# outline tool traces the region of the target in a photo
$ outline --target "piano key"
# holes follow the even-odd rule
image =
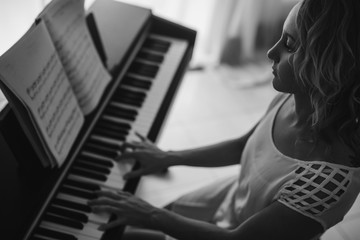
[[[128,109],[113,106],[109,106],[105,111],[106,114],[113,115],[122,118],[132,121],[134,121],[136,117],[137,113],[135,114],[127,110]]]
[[[83,174],[79,174],[72,172],[68,175],[69,180],[70,179],[88,182],[92,183],[97,184],[105,189],[120,191],[122,190],[125,184],[125,180],[121,177],[120,177],[116,180],[115,180],[112,178],[106,178],[106,180],[100,180],[93,178],[90,176]],[[115,172],[117,169],[117,168],[113,168]],[[75,196],[77,195],[75,194],[74,194]]]
[[[142,100],[146,98],[146,93],[142,91],[137,91],[131,90],[127,88],[122,88],[121,86],[119,87],[118,87],[116,91],[114,96],[115,98],[120,95],[121,96],[130,97],[128,98],[133,98],[142,99]]]
[[[90,173],[98,174],[104,176],[106,179],[106,181],[110,181],[122,183],[124,181],[123,178],[122,173],[117,170],[121,169],[115,167],[110,169],[108,168],[97,167],[96,165],[86,164],[82,166],[77,165],[73,167],[80,171],[81,171],[81,173],[79,172],[75,173],[83,176],[90,177],[96,180],[102,180],[98,178],[94,178]],[[124,164],[122,160],[121,162],[115,164],[115,165],[119,165]],[[124,168],[125,166],[121,167]]]
[[[87,162],[77,161],[75,161],[73,165],[74,168],[78,169],[82,169],[88,171],[94,172],[100,174],[102,174],[106,176],[110,174],[111,170],[110,169],[112,168],[109,168],[101,166]]]
[[[35,235],[40,236],[38,235],[45,237],[49,237],[50,239],[65,240],[77,240],[77,238],[73,235],[67,233],[63,233],[55,230],[43,228],[38,228],[35,233]]]
[[[37,236],[32,236],[34,237],[30,237],[30,240],[56,240],[58,239],[50,238],[44,237],[46,238],[39,236],[41,237]]]
[[[48,211],[43,218],[43,221],[45,221],[58,224],[64,226],[75,229],[81,230],[84,228],[84,224],[81,223],[81,222],[71,219],[69,219],[65,218],[50,214]]]
[[[30,238],[30,240],[38,240],[36,239],[43,240],[98,240],[100,239],[90,236],[88,236],[81,234],[69,231],[60,230],[51,225],[49,226],[42,226],[41,229],[45,229],[45,232],[38,233],[36,232],[34,238]],[[46,231],[50,231],[56,232],[54,233],[56,234],[47,232]]]
[[[131,128],[131,124],[128,122],[120,122],[114,121],[110,119],[106,118],[101,118],[98,123],[100,125],[110,125],[115,127],[121,129],[129,131]]]
[[[104,232],[98,230],[99,224],[91,223],[86,224],[82,229],[75,228],[70,226],[63,225],[62,223],[59,223],[52,221],[43,220],[40,225],[40,227],[52,229],[62,232],[75,235],[75,237],[80,238],[81,236],[96,239],[100,239],[104,233]]]
[[[52,202],[52,204],[59,206],[61,206],[76,210],[77,210],[84,213],[91,213],[91,209],[88,205],[74,201],[71,201],[59,198],[55,198]]]
[[[110,112],[115,111],[121,112],[125,114],[128,114],[130,116],[134,116],[135,118],[138,113],[136,110],[129,108],[122,107],[121,105],[114,103],[110,102],[110,103],[105,110],[106,111]]]
[[[84,146],[83,150],[85,151],[97,153],[110,158],[113,159],[114,159],[120,155],[122,153],[117,149],[111,148],[107,145],[106,144],[94,143],[94,139],[92,142],[88,141]]]
[[[137,56],[138,58],[146,60],[157,63],[162,63],[164,60],[164,56],[161,54],[152,53],[148,51],[141,50],[138,54]]]
[[[137,105],[133,105],[136,107],[141,107],[142,102],[145,100],[146,95],[142,95],[142,93],[146,94],[144,92],[138,91],[136,92],[129,88],[124,88],[126,87],[119,89],[116,93],[113,98],[113,101],[116,102],[128,104],[128,102],[133,102],[139,104]],[[129,105],[131,105],[130,103]]]
[[[96,127],[93,131],[93,135],[102,136],[111,138],[115,139],[119,141],[123,141],[127,138],[125,137],[128,135],[123,132],[118,131],[114,131],[110,129],[100,128],[101,127]],[[115,116],[111,116],[115,118],[117,117]]]
[[[105,148],[111,150],[111,151],[116,153],[116,157],[120,156],[123,150],[123,144],[118,142],[115,142],[107,141],[103,138],[99,138],[93,137],[91,136],[87,141],[87,143],[91,143],[91,144]],[[104,156],[109,158],[112,159],[116,159],[116,158],[104,155]]]
[[[109,175],[108,180],[115,180],[117,179],[122,184],[125,182],[122,178],[125,174],[131,171],[135,163],[133,159],[128,159],[115,162],[110,159],[100,155],[88,152],[83,152],[81,153],[83,157],[85,156],[90,158],[92,162],[96,162],[96,160],[103,161],[103,160],[107,161],[111,161],[115,165],[111,168],[111,172]]]
[[[93,213],[91,209],[88,205],[87,202],[89,200],[78,197],[66,194],[67,193],[59,193],[54,200],[53,204],[64,208],[72,209],[72,210],[80,212],[87,215],[89,220],[89,221],[100,224],[103,224],[108,222],[110,218],[110,214],[104,213],[98,214],[100,213]],[[105,189],[108,190],[110,189]]]
[[[92,179],[102,182],[104,182],[108,179],[107,178],[105,174],[97,173],[89,171],[87,171],[81,168],[75,167],[70,170],[70,174],[78,175],[81,176]]]
[[[130,107],[124,107],[124,105],[119,104],[115,102],[110,102],[107,107],[106,110],[107,110],[111,112],[112,110],[119,111],[126,113],[130,115],[135,116],[138,114],[138,111]]]
[[[90,191],[86,191],[74,188],[69,187],[65,185],[61,186],[59,191],[62,193],[65,193],[70,195],[79,197],[90,200],[95,199],[97,197],[95,193]],[[81,174],[80,176],[82,176]],[[93,179],[92,177],[91,179]]]
[[[80,212],[75,212],[71,210],[66,209],[57,207],[57,206],[52,205],[47,209],[47,213],[65,218],[71,219],[75,221],[77,221],[84,224],[88,222],[89,220],[86,214],[78,213]]]
[[[101,166],[108,167],[110,168],[114,166],[114,165],[113,161],[106,159],[100,159],[95,157],[90,154],[90,155],[85,152],[82,152],[82,155],[78,157],[79,161],[91,162],[95,164],[97,164]]]
[[[120,96],[115,98],[114,97],[114,101],[118,101],[117,102],[126,104],[137,107],[141,107],[143,102],[143,100],[127,98],[125,97]]]
[[[154,51],[157,51],[163,53],[167,52],[169,49],[171,44],[169,41],[153,38],[149,38],[144,42],[143,46],[144,48],[148,48]]]
[[[145,63],[144,62],[136,61],[134,62],[133,62],[129,69],[129,73],[135,73],[146,76],[152,78],[154,78],[159,70],[159,66]]]
[[[31,237],[30,240],[93,240],[97,238],[72,233],[62,232],[57,229],[54,229],[46,227],[45,227],[40,228],[46,230],[44,231],[39,232],[41,233],[35,232],[35,237]],[[52,231],[53,233],[48,232],[48,231]]]
[[[72,187],[83,189],[89,191],[96,191],[101,190],[100,186],[99,186],[95,184],[83,182],[69,179],[66,179],[63,183],[63,185],[74,186]]]
[[[116,124],[128,124],[130,127],[130,131],[132,128],[132,124],[134,123],[125,119],[118,118],[105,114],[102,115],[100,120],[104,120],[112,122]]]
[[[123,79],[122,84],[125,85],[132,86],[138,88],[146,90],[149,90],[151,86],[152,82],[148,80],[144,80],[135,78],[133,77],[127,76]]]

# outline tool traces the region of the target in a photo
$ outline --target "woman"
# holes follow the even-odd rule
[[[145,141],[126,144],[135,152],[123,154],[123,158],[136,158],[141,164],[142,168],[127,175],[128,178],[148,174],[173,165],[208,166],[221,166],[240,163],[242,167],[238,179],[229,179],[183,197],[172,205],[172,211],[156,208],[127,193],[99,192],[99,198],[89,203],[95,211],[104,211],[117,214],[118,220],[101,227],[107,229],[123,223],[157,230],[178,239],[316,239],[327,229],[341,221],[354,202],[360,190],[360,65],[360,19],[356,12],[360,11],[360,4],[358,0],[303,0],[294,6],[284,24],[281,39],[268,51],[268,56],[273,62],[273,87],[281,93],[274,99],[265,115],[254,128],[241,138],[198,149],[174,152],[164,152]]]

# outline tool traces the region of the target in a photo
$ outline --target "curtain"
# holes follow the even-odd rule
[[[291,8],[299,0],[232,0],[231,9],[229,9],[228,24],[224,26],[226,30],[224,39],[219,57],[220,64],[225,64],[235,66],[251,61],[255,61],[266,57],[266,51],[277,41],[281,34],[282,30],[282,24]]]
[[[153,13],[159,16],[192,28],[197,31],[197,36],[192,63],[196,65],[220,64],[239,65],[244,62],[256,60],[259,55],[266,58],[266,50],[277,40],[281,33],[282,24],[292,6],[299,0],[119,0],[153,9]]]

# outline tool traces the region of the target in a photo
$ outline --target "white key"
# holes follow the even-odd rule
[[[101,224],[106,223],[108,222],[111,216],[109,215],[111,214],[103,213],[87,213],[88,218],[89,216],[89,221],[93,221],[92,222]],[[69,201],[82,204],[87,205],[87,200],[85,199],[74,196],[72,196],[68,194],[63,193],[59,193],[56,197],[58,199],[68,200]]]
[[[40,225],[40,227],[48,228],[60,231],[62,232],[79,236],[84,236],[89,238],[100,239],[104,233],[104,232],[98,230],[99,225],[98,224],[90,223],[86,224],[83,229],[77,229],[65,226],[55,223],[47,221],[42,221]]]

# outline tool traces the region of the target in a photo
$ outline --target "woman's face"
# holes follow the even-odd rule
[[[297,38],[296,25],[296,18],[300,5],[299,3],[293,7],[284,23],[282,35],[278,42],[268,51],[268,58],[273,61],[273,71],[274,77],[273,82],[273,86],[277,91],[289,93],[298,93],[300,90],[299,86],[295,78],[292,63],[293,56],[296,50],[295,42]]]

